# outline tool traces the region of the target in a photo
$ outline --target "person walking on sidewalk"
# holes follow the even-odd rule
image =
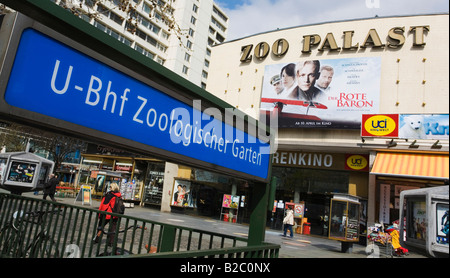
[[[111,213],[115,213],[116,199],[122,197],[119,186],[115,183],[111,183],[110,190],[103,198],[100,205],[99,210]],[[94,238],[94,243],[98,243],[101,235],[104,231],[104,227],[109,223],[109,231],[113,232],[116,230],[116,226],[118,221],[118,217],[104,214],[99,214],[99,223],[96,236]],[[108,234],[107,238],[109,246],[113,244],[114,234]]]
[[[287,231],[289,228],[290,233],[290,237],[293,238],[293,232],[294,218],[293,214],[294,214],[292,207],[293,206],[289,206],[286,212],[286,215],[283,221],[284,227],[284,232],[283,236],[287,237]]]
[[[53,174],[52,174],[48,177],[50,178],[46,184],[44,186],[44,190],[43,199],[46,200],[47,198],[48,195],[54,203],[56,200],[54,197],[54,196],[56,192],[56,188],[59,182],[57,178],[58,177]]]

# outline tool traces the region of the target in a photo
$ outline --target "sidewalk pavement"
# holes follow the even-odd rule
[[[357,244],[353,244],[352,253],[345,253],[341,252],[341,243],[337,241],[322,237],[310,235],[305,235],[295,234],[293,238],[282,236],[282,231],[267,228],[265,242],[279,244],[281,247],[279,254],[279,258],[368,258],[370,254],[370,248]],[[249,228],[248,224],[240,224],[225,222],[210,218],[198,216],[192,216],[178,213],[162,212],[156,209],[136,205],[132,208],[126,208],[125,213],[127,215],[139,218],[152,220],[157,222],[166,223],[208,231],[226,234],[230,234],[241,237],[247,237]],[[75,200],[75,198],[65,197],[67,198],[56,197],[57,202],[65,203],[70,205],[83,206],[81,202]],[[410,255],[402,258],[428,258],[422,254],[410,252]],[[97,209],[101,201],[92,200],[92,205],[83,205],[86,207]],[[37,198],[42,198],[42,195],[35,195],[32,193],[26,193],[22,196]],[[393,258],[400,259],[398,257]]]

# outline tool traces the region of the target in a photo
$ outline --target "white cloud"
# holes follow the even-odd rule
[[[260,33],[288,27],[334,21],[374,17],[375,15],[384,16],[410,15],[432,13],[448,13],[449,5],[448,0],[347,0],[343,1],[329,0],[302,1],[298,0],[249,0],[238,6],[234,10],[224,9],[230,18],[228,36],[227,40],[232,40]]]

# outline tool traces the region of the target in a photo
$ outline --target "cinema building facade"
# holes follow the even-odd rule
[[[288,202],[304,204],[304,216],[311,225],[311,234],[326,235],[326,223],[330,210],[330,202],[337,194],[347,196],[361,204],[360,222],[364,226],[379,223],[389,224],[399,218],[399,195],[402,190],[448,185],[449,135],[449,45],[448,14],[423,15],[365,19],[300,26],[258,34],[218,45],[213,48],[207,90],[252,117],[259,119],[277,130],[276,150],[273,155],[272,186],[276,187],[273,213],[268,215],[268,223],[275,227],[280,216],[277,208]]]

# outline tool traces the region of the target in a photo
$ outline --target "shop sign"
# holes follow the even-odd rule
[[[292,152],[290,151],[279,151],[274,154],[272,160],[273,166],[295,167],[316,169],[337,170],[362,171],[366,172],[369,171],[369,159],[368,155],[360,154],[327,153]]]
[[[361,137],[382,137],[397,138],[399,130],[399,114],[377,114],[375,115],[362,115]]]
[[[383,114],[376,114],[374,115],[363,115],[361,130],[361,137],[383,137],[409,139],[449,140],[449,114],[391,114],[387,115]]]
[[[334,168],[334,156],[336,155],[321,153],[317,153],[295,152],[278,152],[273,155],[272,162],[274,166],[290,166],[297,167],[314,168],[318,168],[329,169]]]
[[[346,162],[345,166],[346,170],[361,171],[369,171],[369,157],[366,155],[346,155]]]
[[[27,28],[22,31],[16,52],[14,57],[4,95],[5,105],[0,101],[14,115],[21,112],[22,117],[35,120],[38,115],[43,124],[45,119],[52,119],[44,123],[61,128],[80,128],[73,132],[87,133],[91,136],[106,137],[112,140],[119,139],[140,149],[181,161],[189,161],[195,165],[219,169],[225,172],[263,180],[267,180],[270,158],[270,144],[255,137],[258,131],[252,135],[237,128],[230,119],[235,119],[233,109],[224,109],[227,114],[215,107],[203,109],[201,100],[181,101],[173,97],[175,92],[164,92],[157,88],[153,81],[145,78],[108,59],[81,46],[60,35],[49,36],[32,28]],[[51,36],[60,37],[63,43]],[[98,131],[98,135],[90,135],[94,131]],[[48,33],[44,27],[38,27]],[[2,76],[7,74],[4,69]]]
[[[379,222],[382,223],[390,223],[390,185],[388,184],[380,184],[380,193],[379,216]]]
[[[303,202],[299,202],[301,203],[286,203],[285,208],[286,210],[288,207],[292,207],[294,212],[294,218],[303,218],[304,214],[305,207],[305,203]]]
[[[376,29],[370,29],[367,33],[365,40],[360,43],[352,41],[355,31],[349,30],[345,31],[337,36],[330,32],[323,36],[316,34],[311,34],[303,35],[303,46],[301,52],[304,54],[310,54],[315,47],[320,53],[326,50],[333,51],[354,51],[355,54],[359,48],[364,49],[368,47],[377,48],[382,48],[386,47],[393,49],[397,49],[403,47],[406,41],[405,31],[405,27],[393,27],[388,32],[386,43],[380,38],[379,33]],[[290,47],[289,42],[285,39],[281,38],[272,43],[272,48],[268,42],[261,42],[256,45],[250,44],[241,47],[241,54],[240,61],[243,63],[251,62],[254,56],[259,61],[263,60],[271,53],[278,57],[282,57],[286,55]],[[422,26],[413,26],[409,28],[409,32],[413,34],[414,38],[412,44],[413,47],[424,47],[426,44],[424,35],[430,31],[430,26],[424,25]],[[337,37],[343,37],[342,45],[338,45]]]
[[[115,170],[118,171],[131,172],[132,170],[132,166],[122,165],[115,165]]]

